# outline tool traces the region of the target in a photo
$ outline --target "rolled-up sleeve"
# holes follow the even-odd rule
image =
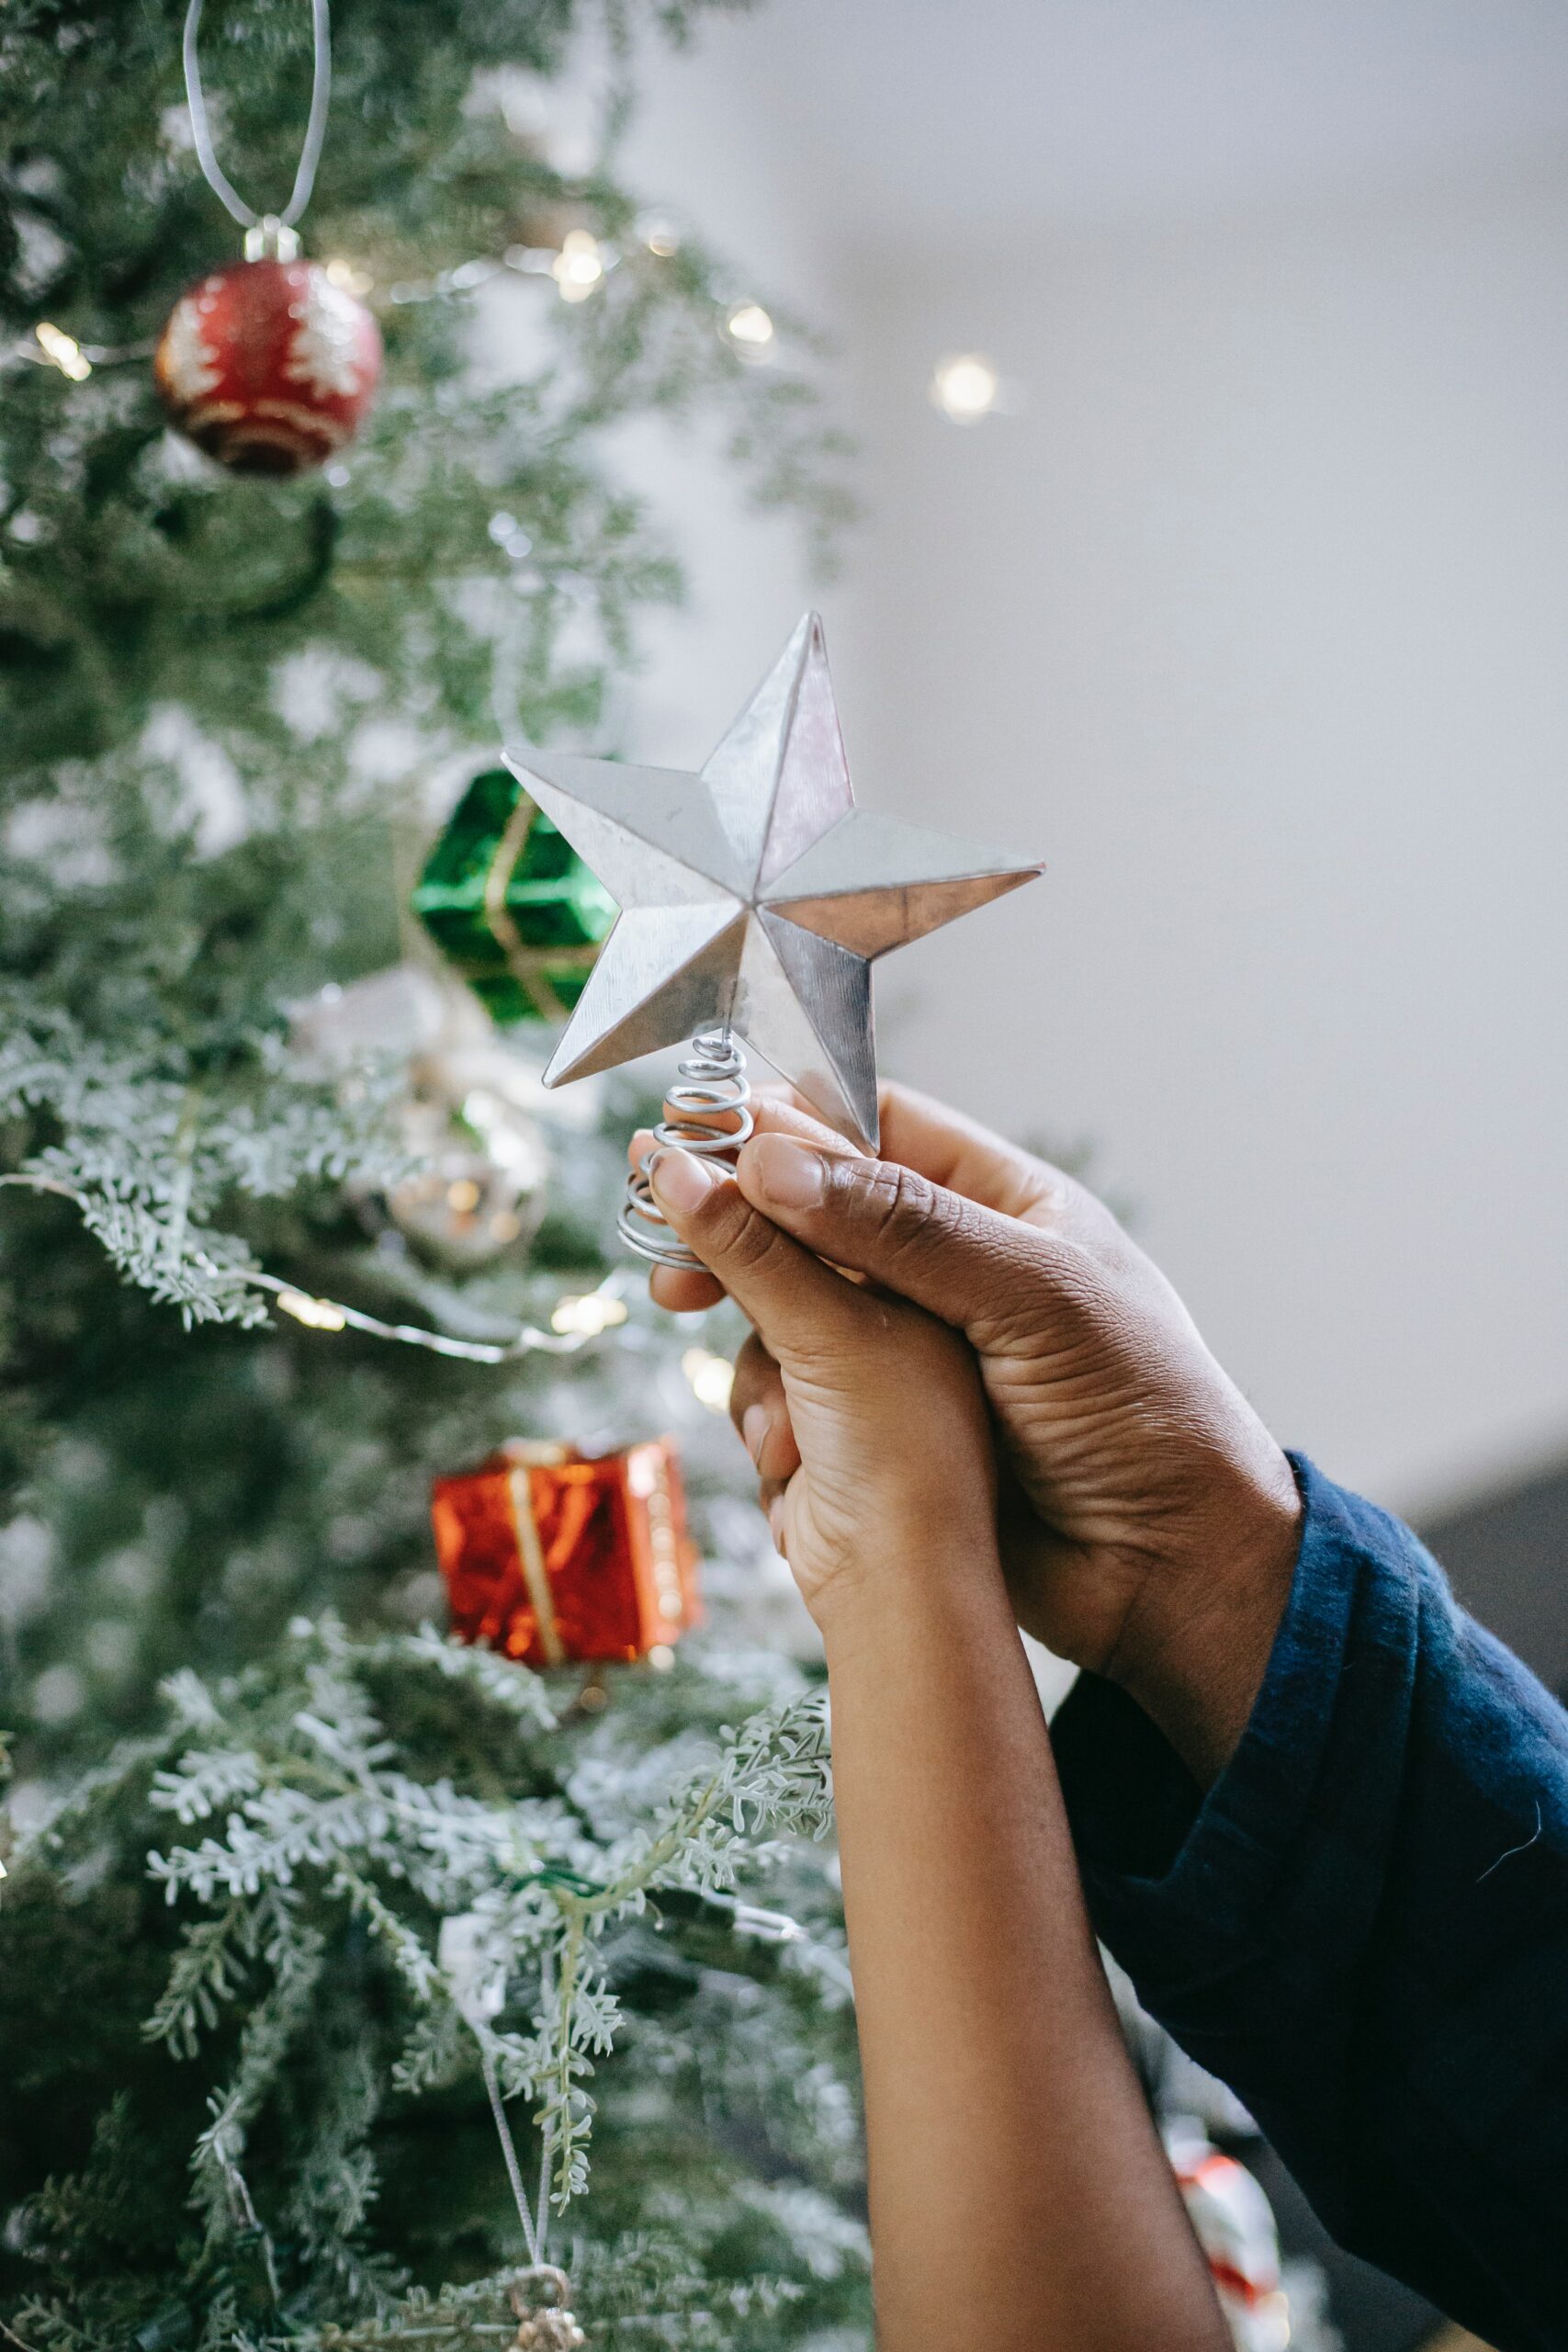
[[[1295,1458],[1305,1518],[1292,1589],[1262,1689],[1234,1758],[1206,1795],[1136,1705],[1108,1682],[1084,1675],[1055,1716],[1053,1736],[1094,1924],[1147,2007],[1192,2056],[1237,2091],[1335,2235],[1507,2352],[1568,2348],[1568,1716],[1518,1661],[1458,1608],[1438,1566],[1409,1530]]]

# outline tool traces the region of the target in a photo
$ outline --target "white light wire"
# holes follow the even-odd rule
[[[557,1334],[525,1323],[513,1340],[502,1344],[468,1340],[417,1326],[390,1323],[335,1300],[320,1299],[276,1277],[255,1268],[226,1269],[202,1259],[202,1271],[241,1285],[264,1289],[280,1300],[288,1313],[310,1328],[327,1329],[348,1328],[370,1337],[417,1347],[452,1359],[487,1364],[501,1364],[537,1353],[566,1355],[577,1353],[600,1333],[579,1330]],[[621,1287],[611,1275],[592,1295],[619,1295]],[[326,1308],[333,1319],[330,1323],[299,1313],[299,1306]]]
[[[204,0],[189,0],[184,28],[183,62],[192,133],[197,159],[205,178],[236,223],[249,230],[263,219],[237,193],[217,160],[199,69],[198,35]],[[292,227],[301,217],[310,198],[325,134],[331,87],[330,0],[311,0],[313,58],[312,91],[306,131],[291,195],[284,211],[277,217],[280,226]]]
[[[577,1353],[601,1337],[605,1325],[594,1329],[545,1330],[531,1323],[523,1324],[514,1338],[503,1344],[469,1340],[416,1325],[389,1322],[342,1302],[318,1296],[259,1268],[223,1266],[198,1251],[193,1260],[200,1272],[226,1286],[264,1290],[278,1301],[285,1312],[307,1328],[332,1333],[346,1328],[377,1339],[411,1346],[457,1360],[496,1366],[540,1353],[563,1356]],[[33,1170],[0,1173],[0,1185],[65,1198],[83,1213],[90,1206],[87,1196],[69,1182]],[[586,1296],[621,1299],[629,1284],[629,1270],[615,1269]]]

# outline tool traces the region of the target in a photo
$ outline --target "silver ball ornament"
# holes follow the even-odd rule
[[[518,2275],[512,2287],[509,2297],[521,2323],[510,2352],[581,2352],[588,2341],[568,2305],[571,2290],[567,2275],[553,2266],[542,2264]]]

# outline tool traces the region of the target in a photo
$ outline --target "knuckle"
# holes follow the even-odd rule
[[[1080,1347],[1113,1315],[1115,1303],[1107,1282],[1105,1270],[1094,1253],[1077,1239],[1059,1233],[1030,1232],[1020,1255],[1016,1282],[987,1295],[976,1327],[988,1351],[1003,1354],[1035,1352],[1043,1348],[1060,1358]]]
[[[704,1208],[702,1244],[721,1260],[725,1278],[745,1281],[763,1277],[788,1256],[792,1246],[777,1227],[750,1204],[735,1182],[726,1182],[716,1188]]]
[[[896,1279],[900,1267],[914,1261],[929,1259],[951,1241],[969,1238],[966,1227],[975,1222],[971,1204],[911,1170],[896,1163],[883,1163],[868,1170],[863,1180],[867,1215],[877,1231],[877,1267]]]
[[[850,1165],[841,1180],[857,1197],[863,1218],[875,1229],[886,1250],[898,1252],[924,1244],[931,1231],[936,1189],[924,1178],[894,1161]]]

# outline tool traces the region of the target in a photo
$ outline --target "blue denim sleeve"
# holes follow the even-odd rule
[[[1193,2057],[1236,2090],[1339,2242],[1403,2280],[1505,2352],[1562,2352],[1568,2346],[1568,1715],[1515,1657],[1459,1609],[1438,1566],[1407,1528],[1295,1460],[1306,1516],[1292,1592],[1261,1691],[1234,1759],[1206,1796],[1136,1705],[1106,1681],[1084,1675],[1055,1716],[1054,1741],[1095,1927],[1149,2009]]]

